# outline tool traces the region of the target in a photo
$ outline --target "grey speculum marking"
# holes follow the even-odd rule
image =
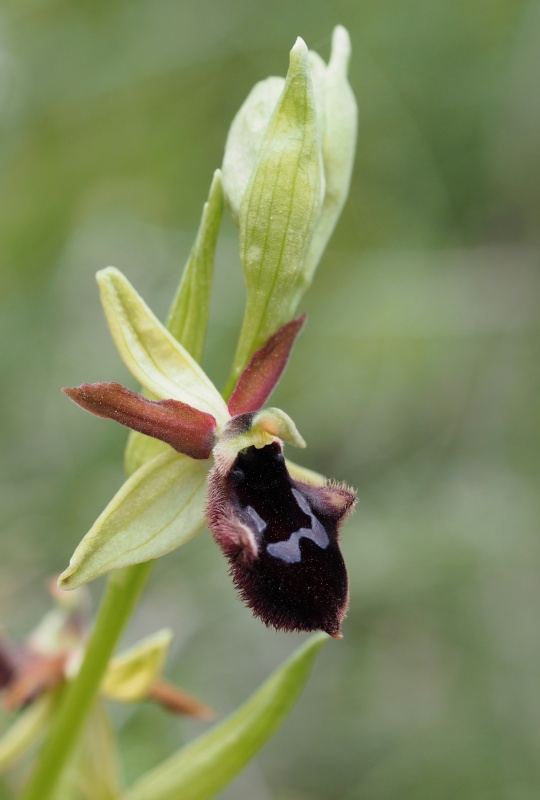
[[[246,511],[255,525],[257,533],[259,536],[263,533],[267,526],[267,524],[251,505],[246,506]]]
[[[287,563],[297,563],[301,561],[300,541],[301,537],[308,538],[324,550],[329,544],[329,538],[322,525],[312,512],[304,497],[293,487],[292,492],[299,506],[311,519],[311,528],[303,527],[291,534],[288,540],[268,544],[266,548],[269,554]],[[266,527],[266,523],[252,507],[248,505],[246,509],[255,523],[258,533],[262,534]]]
[[[231,480],[238,502],[246,517],[246,521],[255,537],[259,548],[264,548],[267,554],[283,563],[297,564],[302,561],[300,543],[302,538],[308,538],[323,551],[330,545],[330,539],[323,525],[314,513],[303,493],[294,487],[285,466],[284,458],[278,445],[274,444],[258,450],[253,447],[239,453],[234,467],[231,471]],[[289,538],[267,542],[284,534]]]

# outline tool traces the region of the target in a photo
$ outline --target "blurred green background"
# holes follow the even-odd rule
[[[343,546],[351,578],[351,606],[342,641],[326,645],[304,697],[283,729],[223,798],[227,800],[536,800],[540,794],[540,665],[539,416],[538,220],[540,215],[540,5],[522,0],[363,0],[274,0],[127,1],[7,0],[0,9],[1,207],[0,222],[1,513],[0,616],[4,631],[20,638],[36,623],[47,603],[45,581],[65,567],[74,547],[122,481],[123,430],[80,412],[59,393],[59,386],[116,379],[134,386],[109,340],[94,281],[94,271],[111,263],[124,271],[155,310],[164,316],[190,247],[213,171],[219,165],[229,124],[254,81],[286,71],[288,51],[299,34],[327,59],[333,25],[346,24],[354,44],[350,78],[362,111],[358,155],[350,198],[304,306],[310,321],[273,401],[292,415],[309,444],[302,463],[356,486],[361,502],[345,530]],[[269,632],[238,603],[220,553],[206,532],[159,563],[125,641],[169,624],[177,632],[167,674],[224,715],[238,704],[298,643],[300,637]],[[219,246],[213,316],[204,365],[220,385],[227,376],[244,301],[235,227],[226,223]],[[116,711],[128,781],[205,728],[203,723],[173,719],[150,706]],[[103,585],[91,587],[96,603]]]

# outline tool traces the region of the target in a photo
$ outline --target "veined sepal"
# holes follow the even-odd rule
[[[253,88],[237,113],[231,125],[226,142],[222,168],[223,185],[227,208],[235,224],[239,225],[240,207],[259,155],[270,120],[285,86],[285,78],[272,76],[256,84]]]
[[[112,336],[119,352],[127,367],[144,388],[160,400],[174,399],[214,416],[219,426],[227,421],[229,415],[224,400],[202,369],[184,348],[160,322],[124,276],[117,269],[110,267],[97,273],[103,306]]]
[[[195,242],[183,271],[181,279],[167,319],[166,327],[173,336],[190,354],[197,363],[201,362],[209,319],[211,292],[214,268],[214,260],[223,207],[222,175],[220,170],[215,170],[207,200],[204,205],[201,220]]]
[[[116,701],[129,703],[140,702],[148,697],[151,687],[161,675],[173,635],[171,629],[162,629],[139,642],[131,648],[114,657],[109,664],[100,688],[101,693],[105,696]]]
[[[137,703],[145,701],[157,702],[171,713],[192,716],[208,720],[214,717],[213,711],[209,707],[167,681],[162,676],[166,658],[172,639],[172,630],[163,629],[139,642],[129,649],[116,656],[110,661],[100,689],[101,694],[107,698],[122,703]]]
[[[322,207],[306,257],[296,292],[289,310],[290,315],[294,314],[300,299],[311,283],[318,265],[338,220],[348,195],[356,148],[358,110],[355,98],[347,79],[347,73],[351,50],[350,38],[346,29],[339,25],[334,29],[330,59],[328,65],[313,52],[311,66],[317,93],[317,109],[320,126],[325,182],[325,192]]]
[[[13,723],[0,738],[0,774],[2,774],[18,761],[40,738],[46,730],[53,717],[60,698],[60,692],[56,691],[43,695],[30,705],[23,709]]]
[[[170,450],[145,464],[126,481],[75,550],[68,567],[59,578],[59,586],[64,589],[72,589],[115,569],[150,560],[166,554],[185,543],[205,526],[204,509],[209,461],[196,461]]]

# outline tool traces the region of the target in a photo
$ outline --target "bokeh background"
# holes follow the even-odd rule
[[[334,24],[346,24],[354,47],[350,78],[362,111],[358,153],[350,199],[304,305],[310,319],[274,401],[292,415],[309,444],[302,462],[357,487],[361,502],[343,537],[353,593],[343,642],[326,645],[305,694],[284,728],[222,798],[231,800],[536,800],[540,792],[540,726],[539,355],[538,221],[540,213],[540,5],[522,0],[363,0],[197,0],[108,0],[87,4],[69,0],[6,0],[0,11],[0,224],[1,514],[0,615],[4,631],[22,637],[37,621],[47,603],[45,580],[64,568],[76,544],[122,481],[123,430],[78,411],[59,391],[60,386],[101,379],[132,383],[110,341],[98,302],[94,272],[111,263],[124,271],[159,315],[164,315],[190,248],[214,168],[220,165],[228,125],[255,80],[286,72],[288,51],[299,34],[326,59]],[[206,532],[159,563],[125,641],[169,624],[177,632],[167,674],[224,715],[242,701],[303,638],[269,632],[238,603],[221,555]],[[204,364],[219,385],[226,379],[244,302],[235,228],[226,222],[221,235],[211,329]],[[203,723],[173,719],[153,707],[115,709],[128,781],[206,728]],[[96,604],[104,585],[91,586]]]

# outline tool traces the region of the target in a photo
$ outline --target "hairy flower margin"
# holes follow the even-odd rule
[[[335,28],[328,65],[299,38],[292,47],[287,78],[271,78],[256,85],[233,121],[226,146],[222,172],[216,171],[195,244],[165,327],[160,323],[124,276],[112,267],[97,274],[103,306],[114,341],[125,364],[144,389],[145,396],[115,383],[86,384],[65,391],[71,399],[95,415],[111,418],[132,429],[125,458],[130,477],[77,548],[59,583],[63,589],[73,588],[114,569],[154,559],[178,547],[207,525],[229,561],[230,572],[242,598],[267,625],[286,630],[322,630],[338,638],[348,599],[347,573],[339,547],[339,528],[355,502],[354,491],[283,461],[283,443],[306,446],[292,421],[282,410],[263,407],[284,369],[304,317],[293,318],[298,303],[310,281],[347,196],[356,139],[356,106],[346,75],[351,43],[344,27]],[[247,289],[245,314],[225,401],[199,366],[208,320],[214,256],[223,200],[239,228],[240,253]]]

